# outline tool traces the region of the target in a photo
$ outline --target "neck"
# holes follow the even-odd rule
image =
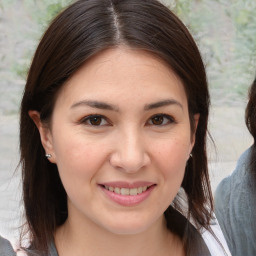
[[[57,231],[55,237],[56,247],[60,256],[72,255],[81,256],[87,255],[94,256],[110,256],[114,255],[125,256],[131,256],[129,255],[138,256],[145,255],[149,256],[158,255],[164,256],[175,255],[183,255],[183,249],[179,238],[167,230],[164,215],[162,218],[156,221],[154,225],[146,230],[136,234],[115,234],[107,230],[103,229],[94,223],[82,222],[77,220],[73,221],[74,218],[67,220]]]

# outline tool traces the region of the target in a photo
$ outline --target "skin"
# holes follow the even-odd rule
[[[186,163],[194,145],[195,135],[191,133],[186,93],[180,80],[165,63],[154,56],[144,51],[120,47],[106,50],[93,57],[71,77],[61,90],[55,104],[50,127],[45,126],[40,120],[40,113],[30,110],[29,115],[37,125],[45,151],[53,156],[48,160],[57,164],[61,179],[68,196],[68,218],[64,225],[57,230],[55,238],[56,245],[60,255],[92,255],[149,255],[184,255],[181,241],[173,234],[167,230],[163,213],[171,203],[179,190],[184,175]],[[124,206],[117,203],[107,197],[101,183],[123,181],[130,184],[139,181],[150,182],[155,185],[149,196],[139,204],[132,206]],[[196,125],[200,115],[194,115]]]

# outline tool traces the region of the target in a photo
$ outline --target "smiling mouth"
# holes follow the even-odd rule
[[[128,207],[137,205],[141,203],[149,197],[154,189],[154,188],[158,185],[150,182],[137,182],[137,185],[136,183],[130,184],[126,182],[112,182],[104,184],[99,184],[102,190],[107,197],[116,203],[120,205]]]
[[[104,185],[104,188],[107,190],[120,195],[135,196],[139,194],[141,194],[147,190],[147,189],[151,187],[152,186],[146,186],[135,188],[124,188],[108,186]]]

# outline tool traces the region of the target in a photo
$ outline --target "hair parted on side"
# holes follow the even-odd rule
[[[190,33],[181,21],[166,7],[155,0],[79,0],[66,9],[54,19],[42,38],[34,56],[29,72],[21,105],[20,128],[20,146],[23,183],[23,196],[27,226],[32,245],[38,251],[47,252],[50,242],[57,227],[64,223],[67,217],[67,196],[60,179],[56,165],[49,163],[45,157],[45,153],[42,146],[39,133],[34,123],[28,114],[28,110],[37,110],[40,114],[41,121],[47,125],[51,123],[51,116],[58,93],[67,80],[91,57],[105,49],[123,45],[132,48],[145,50],[157,56],[166,62],[182,81],[187,95],[191,127],[192,132],[195,128],[193,115],[199,113],[200,117],[196,132],[196,141],[192,152],[193,156],[188,161],[182,185],[188,199],[188,210],[198,229],[202,227],[208,229],[212,218],[213,205],[208,173],[206,147],[207,128],[209,105],[209,96],[205,69],[198,49]],[[165,214],[168,227],[172,227],[172,219],[168,209]],[[182,206],[177,197],[172,207],[176,207],[182,212]],[[184,243],[189,248],[189,235]]]

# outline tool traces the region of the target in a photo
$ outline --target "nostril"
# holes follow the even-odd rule
[[[147,154],[143,143],[138,139],[134,139],[134,135],[130,140],[128,138],[132,136],[126,136],[126,137],[125,141],[121,140],[120,139],[120,144],[117,144],[117,148],[115,149],[116,151],[111,154],[109,160],[111,165],[119,170],[125,171],[131,173],[137,172],[150,163],[150,158],[148,154]]]

